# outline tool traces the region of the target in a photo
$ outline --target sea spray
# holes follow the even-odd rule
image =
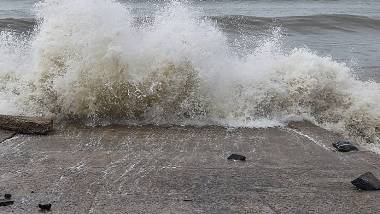
[[[279,125],[294,120],[306,119],[323,126],[361,139],[368,142],[379,141],[377,134],[380,124],[380,84],[372,82],[357,81],[348,65],[334,61],[331,57],[321,57],[306,48],[283,51],[281,30],[275,29],[271,38],[261,38],[261,44],[248,54],[241,56],[230,48],[226,37],[216,26],[214,22],[201,17],[193,8],[183,3],[173,2],[158,11],[150,24],[135,25],[136,16],[131,15],[128,5],[109,0],[46,0],[36,6],[38,25],[32,35],[28,38],[7,32],[0,32],[1,55],[0,64],[0,113],[15,113],[31,115],[53,115],[61,121],[74,120],[93,125],[121,123],[128,124],[147,124],[210,125],[264,127]]]

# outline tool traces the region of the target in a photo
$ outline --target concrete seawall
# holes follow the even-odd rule
[[[380,178],[380,157],[368,151],[348,153],[339,153],[334,151],[330,143],[343,138],[307,123],[298,123],[289,128],[247,129],[243,128],[231,130],[219,127],[134,127],[70,128],[44,136],[16,135],[11,132],[0,131],[0,193],[12,193],[15,202],[12,206],[0,207],[0,213],[38,213],[38,203],[52,203],[52,213],[380,213],[380,192],[366,192],[358,191],[351,185],[350,181],[366,171],[370,171]],[[247,156],[247,162],[226,161],[230,153],[238,153]]]

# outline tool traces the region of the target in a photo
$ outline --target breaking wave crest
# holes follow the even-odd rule
[[[1,32],[0,37],[0,113],[53,116],[62,121],[80,121],[87,124],[98,125],[117,123],[134,124],[222,125],[231,126],[265,127],[285,124],[289,121],[306,119],[323,126],[372,142],[378,141],[377,133],[380,125],[380,84],[373,82],[363,82],[355,79],[349,67],[328,57],[321,57],[307,49],[282,50],[281,30],[274,29],[272,37],[262,38],[260,45],[243,57],[236,53],[228,46],[226,37],[216,26],[214,22],[200,16],[191,7],[175,1],[158,11],[151,23],[136,25],[127,5],[108,0],[48,0],[36,5],[38,24],[32,36],[25,36],[6,31]]]

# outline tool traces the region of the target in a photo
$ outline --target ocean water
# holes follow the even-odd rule
[[[0,114],[15,114],[53,116],[59,121],[74,121],[88,125],[133,124],[219,125],[233,127],[266,127],[283,125],[290,121],[305,119],[326,128],[367,143],[379,143],[380,117],[380,2],[375,0],[359,1],[338,0],[334,1],[281,0],[233,1],[125,1],[99,0],[48,0],[39,2],[30,0],[0,0]]]

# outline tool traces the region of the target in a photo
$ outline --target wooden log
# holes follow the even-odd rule
[[[0,115],[0,128],[2,129],[14,131],[18,133],[27,134],[46,134],[51,131],[53,130],[53,123],[52,119],[39,117],[14,116],[8,115]]]

